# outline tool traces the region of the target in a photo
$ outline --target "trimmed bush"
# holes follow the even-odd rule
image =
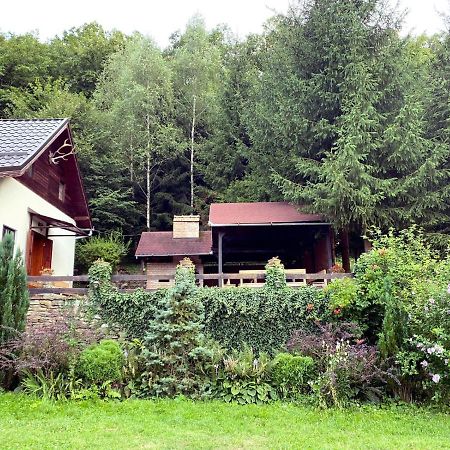
[[[118,342],[111,340],[104,340],[97,344],[89,347],[82,351],[76,366],[76,374],[85,381],[97,385],[101,385],[107,382],[119,382],[122,378],[122,369],[124,362],[124,356]]]
[[[301,394],[307,393],[309,389],[309,381],[311,381],[315,372],[315,366],[313,358],[306,356],[294,355],[287,353],[279,353],[274,359],[272,363],[271,377],[272,383],[279,390],[281,398],[294,398]]]
[[[304,288],[259,289],[245,288],[226,289],[216,288],[206,288],[198,290],[198,295],[205,308],[205,332],[224,346],[228,348],[241,348],[245,342],[257,352],[264,351],[272,353],[283,348],[295,329],[312,329],[316,320],[321,319],[328,311],[321,292],[312,286]]]
[[[264,351],[272,353],[284,347],[294,330],[302,329],[309,330],[313,328],[315,321],[323,319],[330,313],[321,291],[313,287],[309,287],[293,289],[283,286],[278,265],[272,269],[274,277],[273,286],[256,289],[241,287],[231,289],[213,288],[197,288],[188,293],[203,304],[204,312],[203,324],[205,335],[221,343],[224,347],[241,349],[245,343],[257,352]],[[167,290],[148,292],[138,290],[131,294],[121,294],[109,281],[111,270],[109,264],[99,261],[90,268],[91,298],[103,319],[122,328],[130,338],[143,339],[149,330],[149,326],[157,313],[157,306],[166,300]]]

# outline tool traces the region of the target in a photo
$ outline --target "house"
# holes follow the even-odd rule
[[[90,236],[92,224],[76,157],[68,119],[23,119],[0,120],[0,237],[10,232],[14,237],[15,245],[24,253],[28,275],[38,275],[47,269],[55,275],[73,275],[75,246],[76,238]]]
[[[262,270],[269,259],[277,255],[288,269],[304,270],[308,273],[315,273],[330,269],[334,261],[334,239],[331,225],[321,215],[303,213],[294,205],[284,202],[257,202],[253,203],[223,203],[211,205],[208,224],[209,230],[200,232],[198,216],[175,216],[173,232],[143,232],[135,256],[141,258],[146,266],[148,275],[161,276],[173,274],[180,259],[187,256],[194,260],[198,273],[237,273],[244,270]],[[148,280],[148,288],[161,287],[160,281],[170,284],[168,279]]]

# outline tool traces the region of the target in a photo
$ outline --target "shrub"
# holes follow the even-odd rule
[[[214,396],[226,402],[236,402],[240,404],[248,404],[253,403],[260,404],[269,402],[278,399],[276,389],[271,386],[270,382],[271,361],[270,357],[267,353],[261,352],[258,358],[250,347],[245,346],[242,351],[234,350],[230,353],[226,354],[215,365],[215,376],[213,376],[215,383],[213,391]]]
[[[354,309],[358,294],[356,281],[352,278],[344,278],[340,279],[337,279],[333,281],[325,287],[324,292],[325,297],[328,303],[328,307],[333,316],[343,318],[352,319],[354,315]]]
[[[103,237],[98,236],[92,237],[82,242],[78,242],[76,248],[76,264],[79,269],[85,273],[95,261],[102,260],[111,264],[113,270],[115,270],[121,260],[121,258],[127,254],[129,247],[129,243],[125,243],[122,234],[116,231],[117,232],[112,232]]]
[[[11,388],[20,381],[26,392],[52,400],[68,397],[75,389],[76,381],[73,375],[73,367],[81,351],[88,345],[97,340],[97,336],[95,332],[82,328],[78,328],[76,322],[71,318],[67,316],[56,322],[38,326],[31,326],[24,332],[0,346],[0,368],[11,374],[15,374],[15,380],[11,375],[7,381],[7,387]]]
[[[0,243],[0,344],[15,336],[17,331],[23,331],[25,327],[26,317],[29,305],[29,297],[27,283],[27,278],[22,257],[19,250],[14,256],[14,239],[10,233],[6,233],[3,239]]]
[[[84,381],[99,386],[107,382],[114,383],[122,380],[122,369],[124,362],[124,356],[118,342],[111,340],[104,340],[97,344],[89,347],[82,351],[77,362],[75,370],[77,375]]]
[[[268,289],[237,288],[233,289],[207,288],[198,290],[198,295],[205,308],[205,331],[207,335],[219,342],[227,348],[242,348],[245,342],[257,352],[262,351],[272,353],[284,348],[286,342],[296,329],[303,329],[310,330],[314,325],[314,321],[325,316],[328,309],[320,291],[313,287],[300,288]]]
[[[155,317],[150,322],[144,344],[145,371],[142,375],[143,385],[147,395],[154,397],[166,396],[171,397],[182,394],[195,397],[202,394],[207,383],[205,375],[205,369],[212,354],[204,347],[203,324],[203,305],[197,300],[196,292],[194,267],[191,261],[186,258],[177,267],[175,278],[175,286],[167,291],[166,294],[156,306]]]
[[[143,339],[148,331],[149,325],[155,316],[156,310],[156,305],[160,303],[168,293],[166,289],[150,292],[139,289],[132,293],[119,293],[118,289],[112,285],[110,280],[112,272],[111,265],[104,261],[97,261],[89,268],[90,294],[90,299],[95,312],[112,325],[118,325],[126,334],[129,339]]]
[[[384,235],[376,231],[372,239],[373,249],[369,252],[360,256],[355,266],[355,278],[358,289],[352,320],[358,321],[363,326],[367,338],[375,344],[381,331],[386,310],[386,300],[393,298],[399,302],[400,307],[404,308],[407,304],[414,304],[414,285],[418,282],[429,282],[435,278],[439,265],[439,257],[430,247],[427,243],[422,232],[414,227],[396,233],[392,230]],[[386,292],[386,282],[389,282],[389,293]]]
[[[304,331],[297,331],[288,343],[289,349],[312,357],[317,367],[319,374],[311,385],[318,404],[323,407],[335,406],[342,407],[356,399],[368,399],[374,401],[379,401],[383,394],[383,387],[388,379],[394,379],[388,370],[382,368],[376,347],[367,345],[361,340],[356,338],[358,330],[356,325],[349,323],[339,325],[335,324],[317,325],[315,332],[309,334]]]
[[[255,289],[242,287],[233,289],[211,288],[194,288],[187,295],[195,297],[203,306],[202,320],[205,334],[228,348],[241,348],[245,342],[257,352],[262,351],[272,352],[283,347],[295,329],[311,329],[314,325],[314,321],[328,315],[326,301],[320,291],[313,287],[293,289],[288,287]],[[110,283],[111,269],[108,264],[99,261],[92,266],[89,272],[92,303],[98,308],[97,312],[106,321],[118,325],[126,332],[128,337],[143,339],[149,329],[149,324],[153,323],[160,304],[165,303],[169,290],[150,292],[139,290],[131,294],[122,294]]]
[[[67,373],[83,349],[97,340],[97,334],[93,331],[77,327],[75,322],[69,316],[55,322],[44,325],[35,325],[28,328],[25,332],[21,333],[0,347],[0,368],[12,370],[17,374],[41,372],[44,376],[48,376],[52,373]]]
[[[313,358],[308,356],[294,355],[287,353],[279,353],[272,362],[271,377],[272,383],[278,390],[282,398],[295,398],[300,394],[304,394],[308,392],[309,388],[309,383],[312,379],[315,372],[315,366]]]

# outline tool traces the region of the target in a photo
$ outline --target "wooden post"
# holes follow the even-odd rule
[[[341,252],[343,268],[346,273],[350,273],[351,269],[350,264],[349,240],[349,238],[348,231],[343,229],[340,233],[341,247]]]
[[[219,287],[223,287],[223,237],[224,233],[223,232],[219,232],[218,239],[218,272],[219,276],[218,283]]]

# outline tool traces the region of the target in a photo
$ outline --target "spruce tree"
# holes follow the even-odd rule
[[[14,241],[12,235],[7,233],[0,243],[0,343],[6,341],[15,335],[16,331],[23,331],[25,327],[27,313],[29,305],[29,300],[26,271],[25,270],[22,257],[19,250],[14,256]]]
[[[423,73],[419,70],[408,42],[400,39],[395,15],[383,11],[384,3],[380,0],[304,0],[285,17],[280,17],[270,38],[270,50],[266,64],[255,85],[254,103],[246,116],[254,146],[252,169],[262,172],[272,169],[274,179],[286,199],[295,202],[307,210],[322,214],[343,232],[343,241],[351,230],[361,235],[371,225],[401,227],[415,221],[423,226],[430,221],[442,221],[445,210],[448,174],[444,166],[449,149],[427,138],[424,117]],[[344,267],[349,271],[349,261],[344,259]]]
[[[203,305],[197,300],[195,281],[195,267],[187,257],[176,269],[175,286],[167,291],[167,295],[158,303],[155,316],[149,326],[149,332],[144,341],[146,349],[144,356],[146,360],[146,370],[143,375],[144,387],[152,397],[186,395],[193,396],[200,395],[204,386],[204,374],[205,365],[210,357],[210,353],[202,346],[204,339],[203,332]]]

